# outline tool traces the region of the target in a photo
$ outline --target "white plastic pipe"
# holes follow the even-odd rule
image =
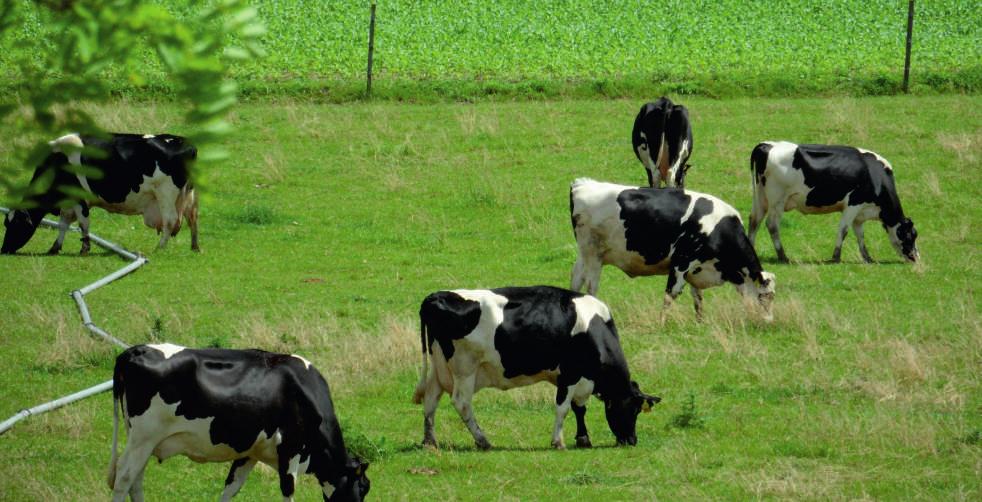
[[[39,414],[56,409],[71,403],[111,389],[113,385],[113,379],[100,384],[50,402],[39,405],[29,409],[22,410],[0,424],[0,436],[8,430],[17,422],[32,415]]]
[[[71,295],[77,304],[84,326],[91,332],[107,341],[125,349],[130,345],[106,332],[94,324],[83,296],[122,277],[136,270],[148,262],[147,258],[127,250],[116,244],[90,233],[89,238],[98,245],[117,254],[131,262],[121,268],[90,284],[72,292]],[[56,409],[71,403],[111,389],[114,381],[110,380],[98,385],[52,401],[19,412],[0,424],[0,436],[8,430],[16,423],[32,415],[39,414]],[[58,228],[58,223],[48,219],[43,219],[41,225],[52,228]],[[0,207],[0,212],[9,213],[11,209]],[[70,230],[76,232],[80,232],[79,228],[72,226]]]

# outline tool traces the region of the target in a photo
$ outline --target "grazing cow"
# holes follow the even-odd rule
[[[270,353],[258,350],[189,349],[169,344],[132,346],[117,357],[114,372],[114,416],[113,445],[108,480],[115,502],[122,502],[128,493],[133,501],[143,501],[142,486],[145,465],[152,454],[161,461],[180,453],[197,462],[232,462],[221,500],[228,502],[239,490],[258,460],[278,470],[281,492],[286,500],[292,500],[297,476],[303,473],[313,473],[322,487],[324,500],[361,501],[371,486],[365,474],[368,464],[348,455],[334,410],[327,382],[311,364],[300,356]],[[128,443],[117,468],[117,448],[120,408],[128,431]]]
[[[167,134],[157,135],[113,134],[107,138],[70,134],[49,142],[52,151],[36,169],[32,180],[48,188],[26,198],[28,209],[9,212],[5,221],[6,231],[0,253],[12,254],[25,245],[34,234],[43,217],[48,213],[60,215],[59,235],[47,253],[56,255],[60,250],[70,223],[77,218],[82,232],[82,256],[89,252],[89,207],[101,207],[112,213],[142,214],[146,225],[157,230],[161,235],[159,247],[164,247],[170,237],[180,231],[182,214],[186,219],[191,230],[191,248],[198,252],[198,202],[189,175],[189,164],[196,159],[197,149],[182,137]],[[100,173],[89,176],[79,166],[86,166]],[[85,194],[84,200],[78,197],[80,192]]]
[[[755,300],[763,309],[765,321],[772,320],[771,308],[775,287],[774,275],[763,270],[735,209],[713,196],[676,188],[664,189],[629,187],[580,178],[571,184],[570,197],[571,217],[579,252],[572,274],[571,290],[579,290],[585,286],[590,294],[597,294],[603,264],[613,264],[631,277],[668,274],[664,304],[667,308],[679,295],[687,282],[691,285],[697,317],[702,313],[702,289],[731,282],[748,302]]]
[[[661,185],[683,187],[685,175],[690,167],[687,162],[692,150],[692,132],[687,109],[682,105],[673,104],[668,98],[663,97],[654,102],[646,103],[637,115],[632,132],[632,140],[634,152],[647,171],[649,186],[654,187]]]
[[[451,394],[454,406],[474,437],[477,447],[488,450],[491,446],[475,419],[471,404],[473,394],[482,388],[492,387],[504,390],[546,381],[556,385],[556,415],[552,443],[555,448],[563,449],[562,424],[571,407],[577,420],[576,443],[578,447],[591,447],[584,419],[588,398],[594,394],[605,403],[607,422],[619,445],[636,445],[636,417],[642,410],[648,411],[660,398],[642,393],[630,375],[608,307],[594,297],[548,286],[440,291],[426,296],[420,310],[423,369],[412,401],[424,404],[424,445],[435,446],[434,415],[443,392]],[[427,369],[427,352],[432,363],[432,372]]]
[[[762,142],[752,150],[753,198],[748,233],[753,244],[760,222],[767,216],[766,223],[780,261],[788,261],[779,236],[779,223],[783,212],[794,209],[806,214],[842,212],[832,261],[840,262],[842,244],[850,226],[856,236],[862,257],[867,262],[873,262],[864,243],[863,224],[868,219],[880,219],[895,250],[908,261],[917,262],[919,255],[916,244],[917,233],[911,220],[904,216],[894,181],[892,167],[884,158],[873,152],[854,147],[829,145],[798,145],[788,142]]]

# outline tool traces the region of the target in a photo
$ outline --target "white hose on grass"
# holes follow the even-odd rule
[[[148,263],[147,258],[127,250],[116,244],[90,233],[89,237],[91,241],[103,248],[113,252],[130,261],[127,265],[86,286],[71,292],[71,296],[77,304],[84,325],[89,331],[107,341],[123,348],[130,347],[127,343],[115,337],[103,330],[93,323],[84,296],[108,284],[129,274]],[[58,399],[27,409],[22,410],[0,424],[0,436],[15,425],[14,424],[27,417],[56,409],[79,400],[107,391],[112,388],[113,381],[111,380]],[[41,225],[52,228],[58,228],[58,223],[48,219],[43,219]],[[0,212],[5,213],[11,212],[8,208],[0,207]],[[77,227],[70,227],[70,231],[81,232]]]

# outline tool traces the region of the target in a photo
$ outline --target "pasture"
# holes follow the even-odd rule
[[[150,255],[148,267],[86,298],[98,325],[127,342],[165,341],[191,346],[254,347],[302,354],[320,368],[330,383],[348,446],[371,459],[372,500],[546,500],[866,499],[979,500],[982,496],[982,322],[978,295],[982,187],[978,183],[982,146],[982,98],[956,95],[939,97],[720,100],[680,99],[691,111],[695,140],[687,187],[722,197],[746,216],[751,205],[749,152],[760,139],[852,144],[875,150],[893,163],[903,208],[916,224],[923,263],[911,267],[895,254],[877,221],[867,223],[866,240],[876,264],[863,264],[851,234],[844,245],[842,264],[829,264],[839,216],[784,215],[781,235],[792,264],[778,264],[767,231],[758,234],[757,251],[778,280],[772,325],[749,318],[732,286],[705,291],[706,320],[697,324],[688,293],[661,320],[665,276],[630,279],[616,269],[605,269],[598,296],[610,305],[635,380],[664,401],[638,420],[638,447],[615,449],[598,400],[590,400],[587,414],[594,450],[550,450],[554,388],[546,384],[506,392],[486,390],[475,396],[475,412],[495,450],[479,452],[445,396],[436,415],[437,451],[422,449],[422,409],[410,402],[420,369],[418,306],[425,294],[438,289],[544,284],[567,286],[575,252],[568,211],[568,184],[578,176],[641,185],[645,173],[630,149],[630,128],[641,100],[613,100],[408,105],[395,103],[311,104],[290,100],[250,102],[235,109],[231,161],[207,172],[208,189],[201,204],[201,255],[190,252],[186,227],[163,251],[153,251],[158,237],[138,219],[93,211],[92,232]],[[60,257],[42,256],[56,234],[42,229],[19,255],[0,257],[0,417],[111,378],[114,349],[86,334],[67,293],[121,266],[119,258],[100,250],[80,259],[77,234],[71,234]],[[111,395],[104,394],[57,411],[23,421],[0,439],[0,500],[105,500],[112,421]],[[177,458],[148,466],[144,491],[153,499],[197,500],[218,498],[228,466]],[[166,103],[120,101],[91,109],[108,130],[182,132],[179,109]],[[279,498],[275,472],[258,468],[239,496],[245,501]],[[297,500],[321,500],[312,478],[298,482]],[[566,441],[573,444],[574,418],[566,417]],[[0,163],[12,159],[11,144],[2,144]]]

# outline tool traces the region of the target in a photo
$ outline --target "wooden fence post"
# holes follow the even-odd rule
[[[376,2],[373,0],[370,5],[370,15],[369,38],[368,52],[367,69],[367,78],[366,95],[370,97],[372,90],[372,73],[374,50],[375,19],[376,15]]]
[[[909,93],[909,81],[912,40],[912,32],[914,16],[914,6],[915,0],[909,0],[908,9],[907,31],[906,38],[906,46],[904,70],[903,83],[903,93]]]

